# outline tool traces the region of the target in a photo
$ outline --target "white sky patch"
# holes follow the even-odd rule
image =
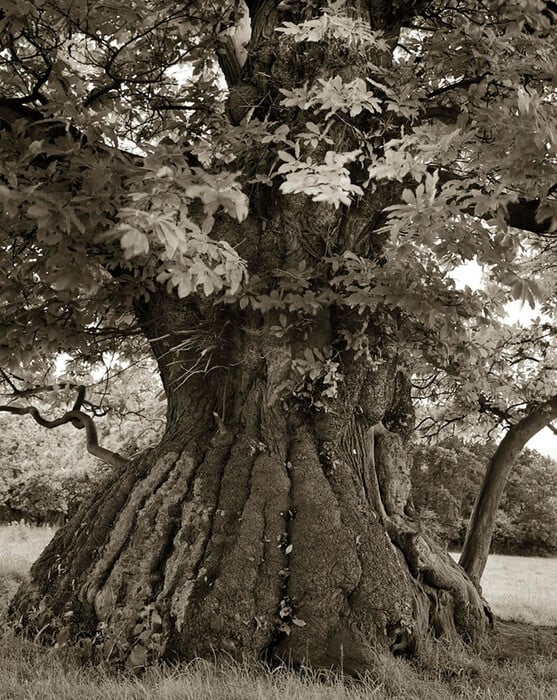
[[[103,353],[103,362],[98,364],[91,369],[91,376],[95,382],[101,381],[115,366],[119,370],[128,368],[130,364],[129,362],[120,357],[118,353]],[[62,353],[56,356],[55,365],[55,376],[58,378],[66,372],[68,363],[73,360],[72,356],[66,353]]]
[[[545,428],[538,433],[527,443],[527,447],[537,451],[557,461],[557,437],[549,428]]]
[[[516,323],[522,326],[529,326],[535,318],[539,318],[540,315],[536,308],[531,308],[528,304],[518,300],[505,304],[506,317],[506,321],[512,324]]]
[[[463,289],[467,286],[474,290],[479,289],[484,286],[484,270],[474,259],[458,267],[449,273],[454,280],[457,289]],[[503,320],[509,324],[518,324],[523,327],[531,324],[533,320],[540,316],[539,311],[535,308],[532,309],[528,304],[520,300],[516,300],[506,304],[505,307],[506,316]]]
[[[456,268],[449,273],[454,280],[457,289],[463,289],[467,286],[475,290],[481,288],[483,285],[483,269],[474,259]]]
[[[66,353],[62,353],[56,357],[55,366],[55,376],[58,377],[62,375],[65,371],[67,363],[72,359],[70,355]]]
[[[483,268],[474,260],[460,266],[450,273],[451,277],[455,280],[456,289],[462,289],[467,286],[473,289],[480,289],[483,285]],[[522,326],[529,326],[533,320],[539,317],[539,312],[520,300],[516,300],[505,305],[506,316],[504,320],[510,324],[518,324]],[[557,460],[557,436],[549,428],[545,428],[539,432],[527,443],[527,447],[551,458]]]

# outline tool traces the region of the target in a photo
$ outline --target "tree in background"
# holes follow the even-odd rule
[[[438,528],[438,536],[446,545],[458,550],[462,546],[470,517],[487,465],[497,448],[496,443],[465,442],[452,436],[432,445],[420,445],[415,449],[412,476],[412,499],[420,518],[432,523],[429,527]],[[557,467],[555,461],[527,448],[520,454],[509,476],[494,523],[493,544],[496,552],[514,554],[555,554],[557,547]]]
[[[527,449],[518,459],[515,468],[510,474],[495,525],[494,539],[497,547],[504,551],[512,551],[518,548],[523,552],[536,553],[549,553],[553,555],[557,552],[557,466],[555,461]],[[505,526],[506,522],[510,524],[510,532]]]
[[[456,362],[470,363],[481,349],[474,339],[518,286],[543,296],[537,280],[520,277],[524,247],[547,247],[556,217],[555,180],[554,19],[552,2],[497,2],[306,2],[270,0],[216,3],[143,0],[119,6],[49,2],[5,3],[1,18],[2,230],[2,365],[8,378],[44,375],[46,358],[64,350],[87,365],[114,351],[136,357],[147,339],[158,365],[168,405],[166,431],[159,445],[120,467],[49,545],[13,603],[12,614],[27,632],[89,649],[134,668],[163,657],[213,656],[217,649],[236,656],[362,671],[372,666],[378,648],[411,655],[430,631],[477,641],[486,624],[483,602],[465,573],[406,513],[410,484],[409,438],[414,425],[409,376],[430,365],[449,369]],[[473,257],[488,270],[497,294],[455,288],[450,272]]]
[[[518,456],[530,439],[557,417],[557,394],[546,401],[529,408],[524,416],[515,423],[511,424],[488,463],[484,478],[472,512],[461,556],[460,563],[478,585],[486,565],[496,520],[496,514],[510,473]]]
[[[484,477],[479,488],[468,526],[460,562],[474,582],[478,585],[486,565],[496,521],[496,514],[509,476],[517,458],[531,438],[557,418],[557,383],[556,326],[551,321],[555,314],[554,305],[556,288],[553,263],[555,252],[550,246],[545,252],[547,267],[542,277],[547,293],[539,309],[540,316],[525,328],[501,323],[498,328],[481,329],[481,349],[469,364],[458,364],[451,372],[437,368],[433,371],[434,381],[427,375],[415,379],[418,396],[424,401],[423,410],[428,414],[420,421],[425,433],[431,436],[446,426],[458,424],[460,431],[480,437],[483,433],[500,435],[500,441],[486,461]],[[534,262],[527,258],[524,264],[526,270],[532,271]],[[542,272],[539,263],[535,262],[538,273]],[[535,308],[535,299],[530,299],[531,306]]]
[[[448,437],[435,444],[428,445],[418,443],[414,449],[411,478],[412,484],[412,501],[417,510],[419,519],[433,520],[439,527],[439,537],[446,544],[458,543],[471,512],[485,469],[485,463],[482,455],[477,454],[476,445],[464,443],[460,438]]]

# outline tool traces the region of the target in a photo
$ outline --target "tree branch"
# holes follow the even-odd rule
[[[547,218],[541,221],[537,219],[536,214],[541,202],[540,198],[529,200],[521,198],[518,201],[507,204],[504,218],[507,224],[512,227],[537,234],[542,236],[547,235],[552,237],[557,236],[552,218]],[[460,180],[465,179],[461,176],[446,169],[439,169],[439,180],[441,185],[452,180]],[[555,195],[557,192],[557,182],[547,189],[543,196]],[[473,208],[469,211],[463,212],[477,217]],[[484,216],[479,218],[493,218],[493,214]]]
[[[51,429],[70,423],[77,429],[85,429],[86,435],[86,444],[88,452],[107,464],[114,467],[122,467],[128,464],[129,460],[119,454],[99,445],[97,431],[93,419],[81,410],[85,397],[85,386],[79,386],[77,396],[73,408],[58,419],[50,420],[43,418],[37,408],[33,406],[20,407],[8,405],[0,405],[0,411],[6,412],[17,415],[31,415],[36,422],[43,427]]]
[[[438,96],[455,89],[461,89],[470,87],[471,85],[480,83],[489,73],[485,72],[483,74],[471,77],[463,78],[452,83],[445,84],[441,87],[434,90],[426,95],[426,99],[430,99]]]
[[[533,200],[520,200],[515,203],[511,203],[507,205],[507,213],[506,220],[509,225],[514,228],[525,230],[541,235],[552,233],[557,233],[552,231],[552,218],[547,218],[542,221],[538,221],[536,217],[536,213],[540,203],[540,198]],[[554,191],[555,185],[549,191]]]

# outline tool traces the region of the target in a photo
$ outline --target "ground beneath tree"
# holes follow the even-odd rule
[[[557,627],[540,626],[518,621],[507,621],[497,620],[494,627],[486,635],[482,644],[481,657],[487,661],[504,661],[523,660],[541,656],[547,659],[557,659]]]

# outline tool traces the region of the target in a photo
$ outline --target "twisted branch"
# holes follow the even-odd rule
[[[70,422],[77,429],[85,429],[87,451],[108,465],[115,467],[122,467],[128,464],[128,460],[119,454],[99,445],[96,427],[92,418],[80,410],[84,402],[86,389],[81,384],[78,388],[76,399],[71,410],[65,413],[59,418],[52,420],[44,419],[36,407],[32,406],[21,407],[8,405],[0,405],[0,411],[6,412],[17,415],[31,415],[38,424],[45,428],[52,429]]]

